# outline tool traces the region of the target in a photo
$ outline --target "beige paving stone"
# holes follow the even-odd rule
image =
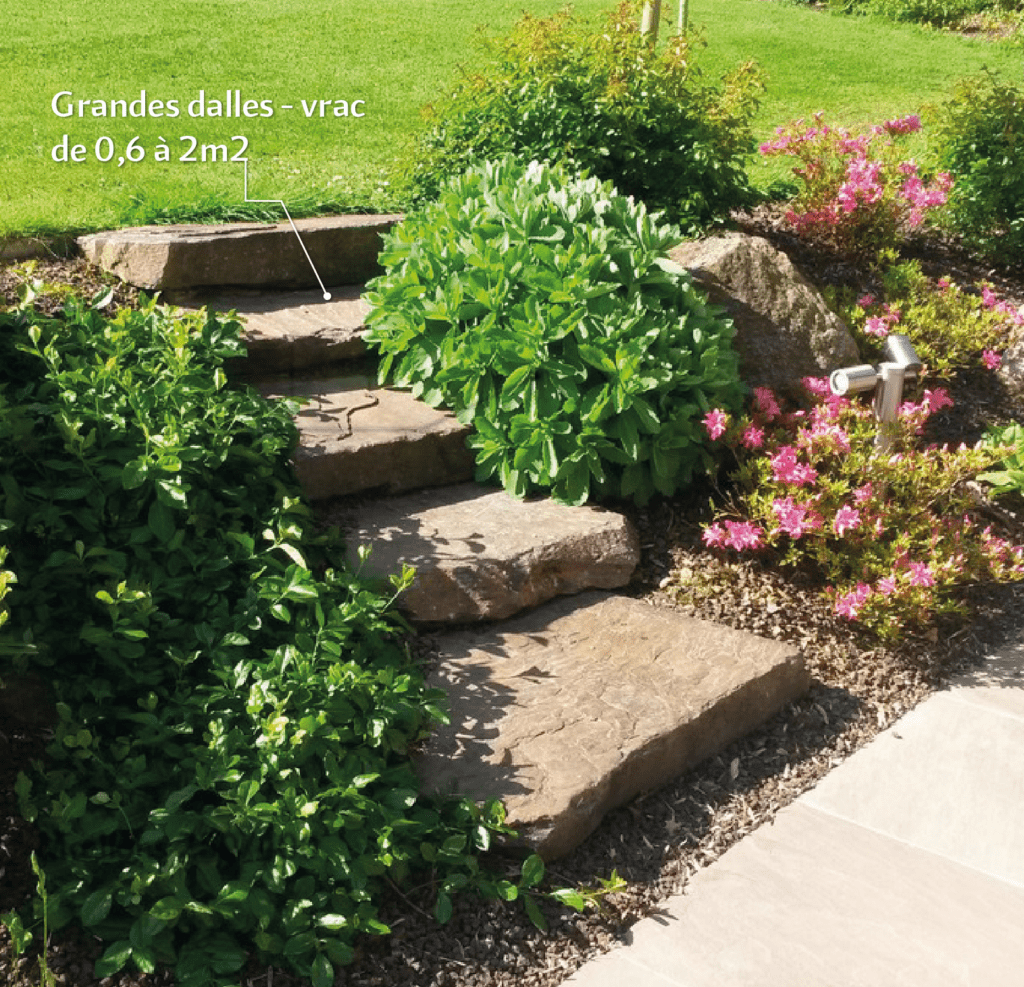
[[[303,397],[309,400],[296,416],[301,441],[293,456],[296,474],[308,498],[316,500],[371,490],[397,493],[428,486],[460,482],[472,478],[475,460],[465,445],[468,429],[460,425],[452,414],[431,408],[403,391],[378,387],[371,376],[359,374],[326,378],[265,380],[258,383],[259,390],[267,397]]]
[[[1024,718],[1024,641],[1005,648],[987,658],[981,667],[955,679],[952,684],[951,692],[963,701]]]
[[[457,623],[506,617],[559,595],[575,593],[588,588],[615,588],[627,584],[640,558],[639,538],[629,521],[622,514],[592,506],[572,507],[544,498],[519,501],[502,491],[469,484],[423,491],[364,505],[348,518],[348,553],[355,566],[359,546],[370,545],[373,551],[363,571],[368,575],[384,576],[399,571],[404,562],[417,568],[416,582],[399,599],[400,607],[416,621]]]
[[[365,319],[370,307],[362,299],[363,285],[335,287],[331,289],[331,300],[325,302],[319,289],[299,291],[259,291],[255,290],[170,292],[165,296],[170,303],[189,309],[204,307],[223,314],[234,310],[245,326],[243,336],[247,351],[246,359],[228,361],[228,371],[235,375],[251,376],[294,372],[360,358],[367,352],[362,336],[366,330]]]
[[[998,709],[964,700],[964,691],[936,694],[842,764],[805,796],[807,804],[995,877],[1024,884],[1024,717],[1009,715]]]
[[[449,693],[452,723],[433,736],[418,764],[425,790],[460,793],[477,799],[500,797],[528,845],[550,860],[569,852],[591,833],[606,812],[645,790],[656,788],[756,726],[806,689],[809,679],[801,656],[787,645],[693,619],[631,599],[592,592],[558,600],[493,627],[438,634],[441,662],[430,681]]]
[[[187,224],[139,227],[102,232],[78,238],[78,243],[88,261],[139,287],[160,290],[222,285],[292,288],[313,288],[319,285],[308,255],[325,286],[362,283],[381,272],[376,259],[382,246],[381,236],[401,218],[396,215],[349,215],[295,220],[302,244],[288,221],[276,223]]]
[[[623,983],[669,983],[691,987],[1019,987],[1023,967],[1024,890],[805,805],[802,800],[782,811],[773,825],[761,828],[691,879],[685,894],[668,899],[660,913],[633,926],[625,946],[587,964],[564,982],[565,987],[604,987],[613,983],[609,971]]]

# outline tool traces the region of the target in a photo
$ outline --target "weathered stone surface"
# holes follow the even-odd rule
[[[690,618],[634,600],[595,592],[560,600],[486,630],[466,630],[439,635],[441,661],[430,682],[448,691],[452,723],[434,736],[417,762],[424,790],[504,799],[511,823],[531,847],[549,860],[568,853],[594,830],[606,812],[642,791],[660,786],[765,720],[806,689],[810,681],[801,656],[784,644]]]
[[[79,238],[78,242],[87,260],[113,273],[125,281],[146,289],[169,289],[224,285],[287,288],[315,288],[319,284],[301,246],[307,250],[323,282],[328,286],[363,283],[381,271],[376,259],[382,245],[381,237],[400,217],[396,215],[351,215],[294,220],[303,240],[301,245],[288,221],[274,224],[238,223],[215,225],[196,224],[140,227],[97,233]]]
[[[245,324],[244,339],[248,355],[245,359],[228,361],[227,368],[231,374],[248,376],[295,372],[361,357],[367,352],[363,339],[369,306],[361,298],[363,285],[333,287],[331,300],[325,301],[320,290],[263,292],[251,290],[200,292],[172,292],[167,297],[171,303],[189,309],[207,308],[222,314],[234,310]]]
[[[682,244],[670,252],[671,259],[690,271],[711,302],[724,307],[736,326],[735,346],[740,356],[742,376],[750,386],[768,386],[780,393],[793,393],[803,376],[827,377],[833,370],[862,362],[855,343],[846,326],[827,306],[820,294],[801,276],[788,258],[764,239],[739,232]]]
[[[301,442],[294,455],[295,472],[307,496],[314,500],[372,490],[395,493],[468,480],[474,473],[474,459],[464,442],[469,430],[458,423],[452,414],[431,408],[406,392],[378,387],[369,375],[359,374],[327,378],[266,380],[257,385],[266,397],[304,397],[310,400],[296,416]]]
[[[1024,396],[1024,332],[1018,332],[1002,355],[1002,359],[998,372],[999,378],[1010,392],[1016,396]],[[1020,314],[1024,317],[1024,305],[1020,310]]]
[[[384,576],[400,571],[404,562],[417,568],[416,582],[399,598],[399,604],[415,621],[456,623],[504,618],[557,596],[594,588],[612,589],[627,584],[639,560],[639,539],[627,517],[594,506],[572,507],[546,499],[519,501],[502,491],[468,484],[415,493],[362,506],[350,517],[347,531],[348,553],[355,566],[360,544],[373,547],[363,573]]]

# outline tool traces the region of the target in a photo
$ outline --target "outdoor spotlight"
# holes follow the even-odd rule
[[[884,361],[877,366],[867,364],[835,370],[830,376],[830,387],[833,394],[839,396],[874,391],[874,411],[879,427],[875,442],[876,452],[887,453],[892,445],[891,429],[887,427],[896,420],[902,400],[904,380],[918,376],[924,366],[907,335],[897,333],[887,336],[883,349]]]

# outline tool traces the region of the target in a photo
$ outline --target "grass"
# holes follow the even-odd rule
[[[382,172],[418,125],[420,108],[447,88],[460,64],[475,65],[483,59],[473,40],[482,20],[490,33],[501,33],[525,10],[541,15],[559,10],[562,0],[521,0],[483,5],[466,0],[268,0],[78,0],[73,4],[36,6],[28,18],[19,0],[0,0],[0,20],[9,26],[3,49],[6,86],[1,105],[5,137],[0,149],[0,238],[172,219],[258,218],[243,202],[241,163],[178,163],[188,134],[202,145],[227,145],[236,134],[248,138],[249,196],[286,200],[300,214],[390,207]],[[693,23],[705,25],[709,46],[701,62],[708,74],[718,74],[751,57],[769,73],[769,89],[757,122],[765,137],[782,122],[821,109],[835,122],[877,121],[943,98],[957,78],[990,66],[1013,78],[1019,73],[1019,50],[865,18],[842,17],[760,0],[699,0],[690,13]],[[144,89],[148,99],[178,100],[183,114],[177,118],[60,118],[51,111],[51,99],[62,90],[82,99],[137,100]],[[203,90],[210,99],[237,88],[244,99],[272,100],[276,110],[270,118],[188,117],[186,105]],[[304,116],[302,100],[365,100],[365,117]],[[50,151],[65,135],[87,148],[87,162],[54,163]],[[134,136],[147,153],[144,161],[117,166],[117,159]],[[108,164],[94,161],[95,141],[110,136],[118,148]],[[580,14],[597,15],[609,7],[609,0],[577,0]],[[755,164],[756,178],[763,183],[785,172],[782,165]],[[168,144],[171,162],[153,160],[161,136]]]

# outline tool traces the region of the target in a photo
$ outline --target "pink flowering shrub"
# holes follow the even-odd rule
[[[785,217],[797,233],[809,239],[824,241],[847,253],[872,255],[882,249],[896,246],[909,231],[921,225],[928,211],[944,204],[953,182],[949,175],[941,172],[926,184],[913,160],[902,160],[896,144],[898,138],[921,129],[917,115],[888,121],[866,133],[856,134],[824,124],[820,113],[808,129],[802,120],[777,129],[776,138],[760,146],[762,155],[794,155],[800,163],[793,171],[805,185]]]
[[[993,371],[1000,366],[1002,354],[1014,333],[1024,324],[1024,315],[1011,304],[999,298],[987,284],[978,285],[976,292],[961,289],[944,278],[934,282],[925,276],[916,260],[892,264],[884,274],[885,300],[865,295],[840,313],[853,330],[865,359],[873,361],[880,357],[882,340],[892,331],[908,335],[931,378],[946,379],[960,368],[985,367]]]
[[[902,405],[892,454],[873,456],[877,426],[868,402],[834,397],[823,379],[807,379],[810,406],[785,413],[770,390],[757,389],[751,413],[735,421],[723,412],[712,417],[714,437],[734,452],[738,466],[730,508],[704,529],[703,542],[716,549],[742,551],[769,549],[778,553],[783,564],[810,564],[826,582],[836,613],[890,638],[903,629],[925,626],[935,615],[960,610],[956,589],[971,581],[1024,579],[1024,549],[1007,543],[971,518],[972,502],[963,482],[988,469],[1006,451],[983,447],[920,447],[916,436],[930,415],[953,403],[944,388],[924,389],[921,398]],[[753,450],[745,437],[755,427],[764,441]]]

